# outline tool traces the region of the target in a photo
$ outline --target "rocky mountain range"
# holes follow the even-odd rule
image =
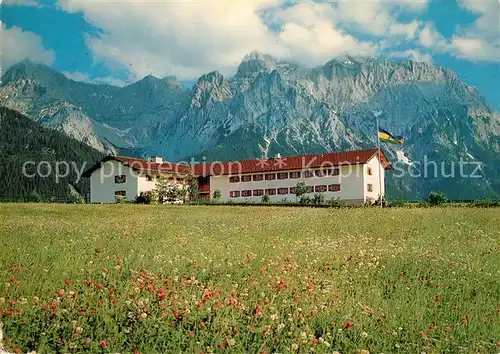
[[[226,77],[216,71],[201,76],[191,89],[184,89],[175,77],[160,78],[149,76],[123,88],[72,81],[49,67],[24,61],[13,66],[3,75],[0,90],[0,105],[19,111],[46,126],[61,131],[99,150],[126,155],[149,155],[158,154],[171,161],[186,160],[191,157],[213,160],[232,160],[254,157],[271,157],[278,152],[285,156],[299,154],[372,147],[376,142],[376,116],[382,128],[407,138],[403,146],[383,146],[395,168],[389,175],[389,197],[415,199],[424,197],[433,189],[443,190],[453,199],[500,198],[500,114],[492,109],[477,90],[460,80],[455,73],[444,68],[413,61],[398,61],[348,56],[334,59],[319,67],[307,68],[260,53],[252,53],[243,59],[234,77]],[[436,172],[432,165],[424,170],[424,161],[437,163]],[[460,177],[460,160],[465,166]]]

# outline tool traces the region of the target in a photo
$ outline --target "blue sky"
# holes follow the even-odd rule
[[[495,109],[500,110],[500,8],[498,0],[400,0],[384,1],[370,0],[358,1],[338,0],[329,2],[319,1],[266,1],[247,0],[217,2],[117,1],[95,2],[68,0],[4,0],[1,10],[4,70],[16,62],[26,58],[46,64],[76,80],[124,86],[149,74],[158,76],[175,75],[182,80],[190,81],[207,72],[218,70],[227,75],[232,75],[245,55],[255,50],[312,67],[324,63],[333,58],[347,54],[422,61],[452,69],[466,82],[477,87]]]

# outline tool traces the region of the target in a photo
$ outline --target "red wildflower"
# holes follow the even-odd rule
[[[94,286],[94,282],[91,280],[87,280],[87,284],[89,287],[93,287]]]
[[[112,296],[114,295],[114,289],[110,288],[112,289],[109,289],[109,295]]]
[[[103,290],[104,288],[103,284],[99,283],[97,285],[98,290]]]
[[[450,269],[452,269],[456,266],[455,265],[454,263],[450,263],[449,266]]]
[[[262,313],[262,306],[260,305],[258,305],[254,311],[254,315],[258,315]]]
[[[90,344],[92,340],[89,338],[87,338],[83,340],[82,344],[84,345],[88,345]]]
[[[450,327],[445,327],[444,330],[446,332],[451,332],[452,330],[452,328]]]
[[[285,280],[280,280],[280,281],[277,287],[278,289],[282,289],[287,287],[287,284]]]
[[[294,297],[294,301],[297,302],[300,300],[300,296],[296,295]]]
[[[15,348],[15,353],[22,353],[22,350],[19,348]]]
[[[354,326],[353,325],[351,321],[348,321],[346,325],[347,330],[348,329],[350,329]]]
[[[99,342],[99,346],[102,348],[106,348],[107,347],[107,343],[106,340],[102,339],[104,340],[100,340]]]
[[[319,342],[318,338],[314,337],[312,340],[313,345],[314,344],[318,344]]]
[[[234,328],[233,331],[234,335],[238,335],[239,331],[238,328]]]
[[[64,282],[67,286],[71,285],[72,281],[70,279],[66,279]]]
[[[218,343],[218,348],[223,349],[225,348],[225,344],[224,343],[220,343],[219,345]]]
[[[60,288],[57,292],[57,295],[60,297],[64,296],[65,292],[65,290],[61,288],[61,290]]]

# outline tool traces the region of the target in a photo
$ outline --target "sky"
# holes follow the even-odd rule
[[[345,55],[360,55],[398,60],[411,59],[445,67],[454,71],[467,83],[477,87],[495,109],[500,110],[500,0],[336,0],[332,1],[250,0],[187,0],[183,1],[141,0],[3,0],[1,11],[2,70],[24,59],[46,64],[74,80],[122,86],[132,83],[150,74],[160,77],[175,75],[181,80],[191,82],[206,73],[217,70],[228,76],[233,75],[244,56],[256,50],[280,59],[293,61],[308,67],[321,65],[334,58]]]

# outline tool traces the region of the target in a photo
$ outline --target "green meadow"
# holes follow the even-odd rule
[[[0,320],[3,331],[0,347],[9,352],[176,353],[289,353],[499,353],[500,347],[500,214],[497,208],[487,209],[457,207],[435,208],[389,208],[322,209],[273,207],[96,205],[0,204]]]

